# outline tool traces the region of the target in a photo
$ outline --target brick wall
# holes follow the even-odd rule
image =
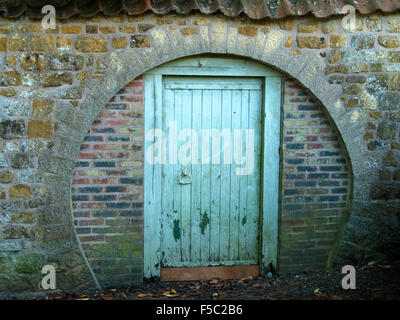
[[[143,77],[139,77],[124,88],[106,105],[93,124],[81,148],[73,177],[72,197],[74,221],[78,235],[89,261],[101,284],[107,286],[115,285],[122,282],[131,283],[141,282],[142,273],[143,197],[143,133],[144,129],[143,110],[143,93],[144,88]]]
[[[76,230],[89,260],[102,284],[115,284],[121,279],[134,282],[141,281],[143,204],[143,113],[144,85],[142,77],[132,82],[117,94],[106,106],[93,124],[82,146],[74,173],[72,194]],[[282,212],[280,268],[284,272],[295,270],[322,268],[326,266],[328,254],[332,247],[346,201],[348,178],[344,155],[338,136],[323,109],[296,81],[286,78],[284,89]]]
[[[284,82],[283,135],[282,212],[280,230],[280,253],[279,258],[281,272],[322,268],[326,267],[329,253],[332,248],[345,212],[346,202],[348,196],[350,180],[346,163],[346,155],[341,142],[334,126],[328,118],[322,106],[311,97],[296,81],[286,78]]]

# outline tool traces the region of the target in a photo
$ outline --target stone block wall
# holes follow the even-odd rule
[[[400,201],[399,158],[399,114],[400,18],[398,13],[385,14],[357,15],[357,30],[342,29],[340,17],[321,19],[306,17],[253,21],[244,17],[230,18],[220,15],[153,15],[77,18],[57,21],[56,30],[43,30],[40,21],[23,16],[16,19],[0,19],[0,290],[29,290],[26,285],[14,287],[13,283],[37,283],[39,264],[57,263],[60,287],[68,289],[96,285],[74,231],[71,214],[71,182],[80,147],[91,125],[110,99],[130,82],[146,71],[165,62],[187,56],[202,54],[229,54],[260,61],[295,78],[323,105],[330,120],[335,124],[348,152],[351,165],[337,165],[354,177],[348,188],[351,196],[347,204],[346,226],[338,233],[344,237],[328,258],[328,265],[336,254],[344,261],[367,261],[372,258],[387,259],[398,258]],[[16,267],[23,260],[40,261],[35,268],[20,269]],[[332,194],[333,186],[328,192],[339,199],[334,205],[343,201],[344,193]],[[29,287],[33,291],[38,290],[36,284]]]

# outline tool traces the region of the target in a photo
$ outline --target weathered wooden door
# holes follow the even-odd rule
[[[144,213],[144,276],[148,278],[165,274],[166,270],[199,270],[207,276],[215,270],[255,270],[262,273],[277,266],[279,163],[281,92],[281,74],[257,63],[248,60],[210,57],[194,57],[171,62],[145,73],[145,118]]]
[[[161,206],[162,226],[161,235],[162,267],[182,267],[220,265],[258,265],[258,250],[260,211],[259,203],[260,191],[261,114],[263,83],[261,78],[197,77],[166,77],[163,81],[163,96],[162,129],[166,136],[166,162],[161,168]]]

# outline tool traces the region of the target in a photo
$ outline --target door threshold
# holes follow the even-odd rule
[[[260,273],[259,265],[247,265],[243,266],[217,266],[195,267],[169,268],[160,268],[160,282],[181,281],[195,281],[217,279],[225,280],[234,279],[241,279],[247,277],[251,277],[254,279],[258,277]]]

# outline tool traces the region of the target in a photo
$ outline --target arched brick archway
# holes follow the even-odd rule
[[[347,111],[341,99],[342,93],[341,87],[329,84],[325,77],[326,64],[322,58],[313,54],[294,57],[279,51],[284,37],[280,31],[273,31],[266,35],[260,33],[255,39],[250,39],[239,34],[230,34],[236,29],[227,29],[226,24],[216,21],[211,29],[201,28],[199,34],[181,38],[175,33],[159,27],[152,31],[152,47],[116,51],[109,54],[102,59],[103,64],[109,69],[102,81],[90,80],[84,88],[85,97],[79,107],[75,109],[62,105],[57,106],[57,120],[67,126],[60,125],[57,131],[60,141],[59,153],[67,159],[60,159],[43,156],[43,163],[47,163],[53,173],[59,168],[66,172],[66,178],[71,179],[75,161],[84,138],[92,123],[110,99],[122,88],[138,76],[159,65],[182,57],[205,54],[226,54],[249,58],[272,67],[296,79],[320,101],[335,124],[345,144],[349,158],[351,162],[350,166],[353,174],[353,190],[352,201],[349,205],[355,207],[362,202],[365,195],[364,187],[370,178],[371,169],[374,165],[373,160],[364,152],[362,140],[364,123],[361,112],[357,110]],[[82,268],[82,277],[71,276],[59,281],[63,284],[63,289],[76,288],[84,284],[94,283],[87,280],[90,274],[96,282],[93,274],[83,254],[81,259],[77,257],[75,261],[71,262],[71,266],[87,264],[88,269]],[[70,193],[67,188],[61,188],[52,194],[53,199],[60,199],[64,202],[70,202]],[[73,232],[71,210],[59,213],[70,216],[70,228],[65,232]],[[53,247],[62,256],[62,243]],[[79,242],[75,240],[73,246],[80,246]]]

